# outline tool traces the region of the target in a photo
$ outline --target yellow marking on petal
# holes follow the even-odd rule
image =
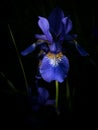
[[[47,55],[48,58],[52,59],[56,58],[57,59],[61,59],[63,55],[62,52],[60,52],[56,54],[49,52]]]
[[[61,61],[63,56],[62,52],[60,52],[56,54],[49,52],[47,55],[48,60],[49,58],[49,63],[53,66],[55,67],[58,66],[58,65]]]
[[[62,52],[60,52],[56,54],[50,52],[46,54],[48,55],[45,56],[46,60],[48,60],[49,64],[53,66],[53,67],[57,67],[61,61],[63,56]],[[42,62],[40,59],[39,63],[39,67],[42,63]]]
[[[54,54],[50,52],[47,54],[47,57],[51,59],[55,58],[55,54]]]
[[[63,55],[62,52],[58,52],[60,53],[56,54],[56,58],[59,59],[61,59]]]

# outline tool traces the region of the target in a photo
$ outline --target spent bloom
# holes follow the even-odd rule
[[[59,8],[55,8],[52,12],[48,18],[43,17],[39,16],[38,25],[42,31],[44,33],[42,34],[37,34],[34,36],[38,39],[36,43],[34,43],[29,47],[21,53],[21,54],[25,56],[26,55],[30,53],[35,50],[37,46],[40,46],[41,51],[40,55],[42,55],[42,57],[40,61],[39,67],[39,71],[41,76],[45,81],[50,82],[54,80],[56,80],[59,82],[63,82],[66,77],[67,77],[69,69],[69,62],[68,58],[64,55],[62,50],[63,50],[62,44],[65,44],[62,42],[66,41],[70,43],[68,44],[74,44],[79,53],[83,56],[87,56],[89,54],[74,40],[76,37],[76,35],[74,34],[70,34],[70,32],[72,29],[72,22],[69,17],[64,16],[64,15],[63,11]]]

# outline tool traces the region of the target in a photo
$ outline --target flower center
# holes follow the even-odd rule
[[[49,52],[47,55],[48,61],[49,59],[49,64],[53,66],[54,67],[59,66],[57,65],[61,62],[63,55],[61,52],[60,52],[56,54]]]

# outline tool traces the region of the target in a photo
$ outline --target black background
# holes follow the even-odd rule
[[[5,79],[1,76],[0,88],[1,90],[1,115],[2,113],[1,120],[5,123],[9,123],[10,127],[14,122],[15,125],[20,123],[22,127],[25,126],[25,121],[28,125],[30,121],[30,125],[36,127],[36,125],[43,126],[45,123],[49,125],[49,123],[42,121],[41,117],[46,114],[47,116],[43,118],[49,117],[48,121],[52,123],[51,118],[55,117],[55,120],[62,122],[65,120],[70,123],[77,121],[82,124],[88,120],[92,122],[92,121],[96,119],[97,115],[97,93],[98,81],[97,83],[98,77],[98,71],[96,68],[98,64],[98,58],[97,60],[98,52],[98,42],[97,35],[95,38],[94,31],[96,29],[98,29],[97,12],[96,1],[90,1],[85,4],[85,1],[77,0],[73,1],[69,0],[22,0],[3,0],[0,4],[0,19],[1,17],[0,24],[0,71],[4,73],[7,78],[14,84],[16,88],[25,91],[25,85],[23,76],[17,55],[9,32],[8,25],[9,24],[14,36],[19,53],[31,44],[31,43],[36,41],[34,34],[41,32],[37,24],[38,16],[48,17],[53,8],[57,6],[61,7],[65,14],[66,15],[70,16],[73,23],[73,32],[78,34],[78,38],[79,44],[83,46],[90,54],[90,58],[92,58],[96,64],[96,67],[90,62],[88,57],[77,56],[76,52],[72,54],[69,52],[70,68],[69,77],[70,87],[71,91],[75,86],[76,92],[74,98],[72,99],[73,103],[73,111],[68,113],[67,107],[62,108],[62,113],[60,119],[57,119],[53,111],[51,116],[47,115],[48,111],[47,109],[41,111],[40,116],[40,120],[33,122],[29,119],[26,119],[28,115],[32,114],[30,105],[28,102],[27,97],[15,94],[9,94],[4,91],[10,89]],[[36,52],[33,54],[31,54],[25,57],[21,57],[29,85],[32,86],[35,82],[35,76],[37,68],[37,63],[38,61],[36,57]],[[63,90],[65,83],[63,83],[60,88],[64,96],[65,94]],[[53,95],[54,89],[52,93],[52,88],[48,88]],[[65,101],[61,101],[61,104],[64,104]],[[73,124],[77,126],[76,122]],[[64,111],[65,108],[67,112]]]

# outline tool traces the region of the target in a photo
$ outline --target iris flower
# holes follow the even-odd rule
[[[37,87],[37,94],[32,96],[32,91],[30,87],[29,90],[29,94],[30,92],[29,97],[29,98],[32,104],[32,109],[35,113],[36,112],[43,106],[54,106],[55,102],[55,100],[51,99],[49,99],[49,95],[50,97],[48,90],[43,87]]]
[[[52,12],[48,18],[43,17],[39,16],[38,25],[42,31],[44,33],[42,34],[36,34],[35,37],[39,40],[35,43],[34,43],[29,47],[23,51],[22,52],[21,54],[24,56],[30,53],[35,50],[37,46],[39,46],[41,50],[42,59],[40,60],[39,67],[39,71],[41,76],[45,81],[50,82],[54,80],[55,80],[61,83],[62,82],[63,82],[66,77],[67,77],[69,69],[69,61],[67,57],[67,56],[64,55],[62,51],[62,44],[65,44],[62,42],[66,41],[70,43],[68,44],[74,44],[78,51],[82,56],[86,56],[89,54],[74,40],[76,37],[76,35],[72,34],[70,34],[70,32],[72,29],[72,22],[69,17],[65,17],[63,11],[59,8],[55,8]]]

